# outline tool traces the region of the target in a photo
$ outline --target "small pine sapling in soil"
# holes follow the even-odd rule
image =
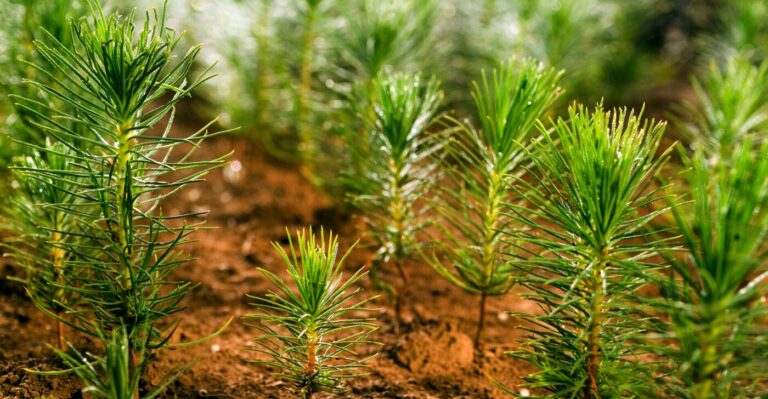
[[[417,241],[416,235],[423,226],[424,205],[420,202],[437,175],[436,165],[430,161],[438,147],[439,140],[427,132],[441,117],[439,109],[443,96],[436,79],[425,80],[418,75],[402,75],[398,74],[373,82],[377,100],[373,105],[374,116],[367,134],[368,142],[361,147],[349,142],[349,150],[365,161],[361,174],[351,173],[345,175],[346,185],[353,188],[348,198],[351,205],[360,212],[366,227],[366,232],[372,239],[378,250],[375,255],[373,273],[377,272],[382,264],[394,265],[400,277],[401,285],[397,290],[387,286],[396,296],[396,312],[399,319],[402,296],[410,283],[403,265],[404,261],[415,252]]]
[[[329,232],[327,238],[322,230],[318,240],[310,230],[308,234],[304,231],[297,233],[296,246],[289,235],[289,253],[278,244],[272,243],[287,268],[288,282],[270,271],[259,269],[265,278],[274,285],[274,290],[263,296],[251,297],[261,313],[246,315],[263,334],[256,342],[254,351],[268,356],[271,360],[261,360],[257,362],[277,369],[277,375],[293,384],[303,398],[313,398],[317,392],[344,393],[346,380],[364,375],[367,361],[377,354],[363,355],[359,351],[377,343],[370,341],[370,336],[377,328],[372,319],[363,315],[371,311],[365,305],[372,298],[358,299],[361,289],[355,286],[366,273],[361,268],[347,278],[343,277],[342,266],[352,247],[340,259],[338,237]]]
[[[764,379],[768,372],[768,342],[764,339],[768,330],[765,325],[768,312],[764,302],[768,289],[765,282],[768,277],[768,194],[768,141],[755,149],[751,138],[733,144],[728,164],[714,168],[701,148],[687,162],[689,169],[685,171],[686,189],[671,203],[686,255],[670,259],[675,274],[662,283],[662,300],[658,301],[658,308],[669,316],[666,331],[656,342],[655,351],[669,361],[665,390],[683,398],[699,399],[741,397],[765,397],[768,393]]]
[[[667,256],[674,273],[661,281],[662,294],[656,308],[669,316],[661,327],[662,333],[653,349],[669,361],[665,389],[680,397],[700,399],[718,397],[762,397],[768,395],[764,379],[768,372],[768,361],[763,354],[768,352],[765,322],[768,312],[764,302],[768,290],[765,280],[768,276],[768,129],[768,101],[764,96],[768,83],[768,64],[757,67],[741,60],[730,60],[721,70],[715,67],[696,86],[700,107],[690,109],[680,130],[689,132],[691,151],[682,155],[686,169],[681,173],[682,183],[670,202],[683,250],[682,256]]]
[[[510,219],[504,211],[505,204],[512,200],[514,192],[511,185],[523,174],[526,155],[525,146],[530,140],[537,120],[545,114],[559,94],[558,82],[562,73],[530,60],[503,65],[489,77],[483,72],[481,84],[475,84],[473,95],[481,128],[463,124],[445,144],[443,167],[447,178],[435,187],[435,194],[430,203],[436,215],[434,234],[430,239],[434,244],[425,253],[425,259],[444,278],[463,289],[480,295],[479,316],[474,341],[476,348],[480,342],[484,323],[487,297],[505,294],[514,283],[512,267],[507,264],[505,257],[511,249],[510,245],[502,240],[502,230],[510,229]]]
[[[198,221],[191,225],[186,222],[199,214],[165,215],[160,202],[189,184],[201,181],[206,173],[222,164],[225,157],[213,160],[189,161],[191,154],[210,134],[207,127],[188,135],[171,134],[174,106],[211,75],[206,73],[188,83],[187,77],[199,49],[194,47],[178,60],[172,55],[179,39],[174,32],[165,26],[164,12],[147,15],[146,22],[136,30],[133,13],[126,17],[105,14],[97,0],[87,1],[91,16],[71,22],[72,44],[65,44],[46,32],[36,43],[37,51],[46,63],[29,65],[54,78],[52,83],[31,80],[27,83],[64,103],[41,103],[30,97],[14,96],[17,107],[26,111],[33,122],[54,145],[44,148],[31,143],[21,144],[36,150],[48,162],[19,168],[27,178],[71,198],[65,201],[39,196],[33,199],[42,209],[55,210],[68,222],[57,231],[75,273],[66,273],[52,286],[78,295],[77,304],[56,303],[64,308],[59,314],[44,311],[74,329],[98,338],[110,339],[116,329],[125,328],[131,375],[137,375],[143,357],[167,345],[179,320],[170,317],[183,310],[182,299],[194,287],[192,283],[170,279],[170,273],[190,260],[177,251],[200,225]],[[29,259],[39,265],[46,265],[51,258],[41,253],[39,259]],[[57,157],[68,166],[64,170],[49,163]],[[164,130],[158,129],[159,122],[168,117]]]
[[[333,121],[332,136],[319,138],[325,147],[317,152],[313,167],[317,181],[332,198],[343,198],[346,193],[354,193],[355,186],[346,186],[347,180],[338,178],[339,170],[361,175],[366,173],[369,151],[349,151],[350,148],[362,149],[370,143],[366,123],[375,117],[371,104],[375,103],[377,92],[376,83],[388,73],[413,73],[421,70],[430,58],[430,49],[437,16],[437,3],[433,0],[362,0],[348,3],[341,12],[346,26],[339,34],[331,38],[333,46],[332,58],[335,62],[325,74],[342,106],[331,109]]]
[[[14,170],[19,187],[10,194],[11,200],[9,205],[2,208],[2,230],[10,236],[0,245],[19,267],[24,270],[25,276],[17,281],[24,285],[25,291],[35,305],[45,313],[56,315],[54,319],[57,345],[60,350],[66,350],[63,317],[66,309],[76,306],[78,297],[77,291],[66,290],[61,286],[66,279],[76,278],[78,271],[76,258],[66,249],[79,238],[64,233],[73,230],[73,219],[59,208],[72,205],[77,199],[72,193],[73,185],[66,181],[32,173],[26,175],[25,170],[47,170],[62,173],[73,173],[75,169],[69,168],[66,147],[60,143],[54,145],[49,143],[43,152],[34,152],[23,160]]]
[[[528,231],[518,230],[510,238],[518,242],[519,252],[527,258],[514,262],[524,274],[518,281],[531,292],[524,297],[538,304],[541,314],[521,315],[529,324],[523,348],[512,354],[539,369],[525,378],[526,386],[535,389],[542,398],[601,398],[626,396],[651,397],[648,384],[653,370],[653,362],[638,360],[644,351],[636,339],[644,330],[644,319],[637,310],[633,293],[650,282],[646,276],[659,266],[650,259],[665,242],[646,229],[649,222],[668,209],[652,207],[662,198],[661,187],[654,185],[655,177],[667,158],[668,151],[656,156],[665,125],[641,120],[641,116],[622,110],[605,112],[599,106],[591,113],[581,105],[569,109],[568,120],[559,119],[551,132],[540,126],[543,139],[532,146],[532,178],[518,181],[519,192],[527,204],[509,207],[518,222],[528,226]]]

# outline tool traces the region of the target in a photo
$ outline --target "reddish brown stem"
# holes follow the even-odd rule
[[[409,292],[409,288],[410,282],[408,277],[404,269],[400,260],[396,260],[394,263],[398,271],[401,281],[401,289],[396,290],[395,307],[396,318],[398,322],[402,320],[402,303]]]
[[[64,334],[64,324],[61,320],[57,319],[56,321],[57,339],[57,343],[59,350],[64,351],[67,349]],[[60,312],[57,312],[57,317],[61,317],[61,316]]]
[[[402,262],[398,260],[395,263],[397,269],[404,287],[408,287],[410,283],[409,278],[406,273],[402,265]]]
[[[479,346],[482,335],[485,320],[486,306],[487,294],[482,292],[480,301],[479,312],[479,316],[477,328],[476,333],[474,339],[474,348],[479,350]]]
[[[139,372],[139,356],[135,352],[133,348],[133,342],[129,340],[128,351],[129,349],[129,356],[131,364],[130,367],[131,371],[131,375]],[[138,386],[134,393],[134,399],[140,399],[139,391]]]
[[[399,293],[396,293],[394,307],[396,319],[396,326],[395,324],[396,333],[398,333],[399,327],[399,322],[401,321],[402,317],[402,310],[401,297]]]

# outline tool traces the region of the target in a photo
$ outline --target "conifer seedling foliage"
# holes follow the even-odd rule
[[[76,306],[78,299],[78,293],[61,287],[65,280],[77,278],[79,271],[75,265],[76,260],[66,248],[70,244],[80,239],[72,236],[66,237],[60,231],[68,231],[74,228],[72,218],[56,206],[40,206],[44,204],[62,204],[66,206],[73,204],[77,198],[69,193],[73,186],[66,181],[43,176],[35,176],[18,173],[16,177],[20,187],[11,194],[12,199],[7,207],[2,209],[2,230],[11,236],[0,245],[14,261],[25,273],[25,277],[19,280],[24,286],[27,294],[34,304],[48,313],[61,317],[67,307]],[[45,154],[47,159],[42,158],[43,153],[35,152],[23,159],[21,166],[33,169],[68,171],[66,155],[68,151],[61,143],[53,145],[47,142]],[[56,320],[57,344],[60,350],[66,349],[62,320]]]
[[[727,163],[713,167],[703,149],[697,150],[687,162],[690,167],[684,175],[688,189],[672,202],[673,213],[682,238],[685,256],[670,258],[677,277],[662,284],[664,300],[659,303],[659,308],[670,316],[666,331],[654,348],[670,362],[666,387],[679,397],[699,399],[718,397],[764,397],[768,392],[764,384],[768,366],[765,322],[768,310],[761,300],[768,292],[766,281],[768,277],[768,167],[768,142],[755,148],[750,137],[732,145],[732,153]]]
[[[437,175],[436,165],[430,161],[439,147],[439,141],[433,136],[441,134],[427,132],[442,116],[439,109],[443,95],[435,78],[425,79],[418,75],[397,74],[374,81],[375,101],[372,105],[374,115],[365,136],[369,140],[363,145],[356,145],[358,141],[349,143],[349,151],[364,161],[360,175],[353,171],[345,175],[346,185],[352,189],[348,198],[352,206],[360,212],[367,230],[377,249],[375,263],[376,270],[383,263],[394,264],[401,278],[403,292],[409,282],[402,263],[409,256],[413,254],[417,244],[417,234],[423,226],[424,207],[420,202]]]
[[[367,361],[376,355],[365,355],[359,352],[361,346],[376,344],[370,340],[370,336],[377,328],[372,319],[361,315],[372,311],[365,306],[372,298],[359,299],[361,288],[354,287],[366,273],[362,268],[345,278],[342,271],[343,264],[354,246],[340,257],[338,237],[329,232],[327,237],[321,229],[319,237],[314,236],[311,230],[298,232],[295,245],[289,234],[289,252],[285,251],[278,243],[272,243],[288,271],[288,281],[284,280],[276,274],[261,268],[262,275],[273,284],[274,289],[264,296],[250,296],[261,313],[245,315],[263,334],[256,342],[255,351],[267,356],[271,359],[257,362],[276,368],[276,374],[294,385],[303,398],[311,398],[320,391],[339,393],[345,392],[345,380],[364,375]]]
[[[514,192],[511,185],[522,175],[526,155],[525,146],[531,138],[537,120],[545,114],[559,94],[558,83],[561,73],[530,60],[506,63],[489,75],[483,72],[481,82],[475,85],[473,96],[478,114],[479,128],[466,124],[460,124],[456,132],[445,144],[442,165],[447,178],[435,187],[436,194],[431,206],[437,216],[435,228],[439,232],[430,239],[435,243],[426,256],[427,261],[439,274],[458,287],[481,296],[477,331],[475,335],[475,346],[479,344],[484,322],[486,296],[504,295],[514,283],[514,274],[504,257],[511,247],[502,240],[501,232],[511,228],[510,219],[504,212],[505,204],[512,200]]]
[[[145,355],[145,348],[141,347],[132,349],[127,332],[124,327],[112,330],[111,337],[100,338],[104,345],[103,355],[98,356],[88,353],[82,353],[70,345],[69,351],[56,350],[56,352],[70,369],[85,385],[81,392],[97,399],[133,399],[139,390],[141,374],[149,366],[149,359]],[[151,399],[159,396],[168,385],[187,369],[189,365],[177,369],[173,374],[164,378],[160,384],[151,391],[141,396],[142,399]],[[49,374],[56,375],[62,372],[44,373],[35,372],[42,375]]]
[[[765,281],[768,276],[768,106],[768,99],[762,96],[768,83],[768,65],[754,66],[742,60],[731,58],[723,68],[713,67],[696,87],[700,104],[698,108],[689,106],[689,117],[682,130],[690,132],[692,152],[683,154],[684,165],[688,168],[682,173],[681,188],[675,190],[670,202],[678,231],[682,238],[682,255],[667,257],[675,274],[661,281],[662,297],[655,303],[658,309],[670,317],[661,327],[662,334],[654,347],[655,351],[668,360],[666,387],[680,397],[691,398],[730,397],[759,397],[768,394],[764,379],[768,372],[768,362],[763,354],[768,350],[765,322],[768,310],[761,300],[768,292]]]
[[[768,139],[768,102],[765,98],[765,94],[768,89],[768,61],[759,66],[754,66],[748,61],[738,58],[730,58],[722,68],[713,63],[708,71],[702,78],[693,80],[698,105],[687,103],[682,114],[678,119],[679,125],[692,145],[703,147],[712,159],[720,158],[727,159],[735,146],[742,144],[747,138],[757,146]]]
[[[35,50],[34,40],[42,35],[43,28],[59,40],[66,43],[70,40],[70,18],[84,14],[84,4],[76,0],[52,0],[48,1],[26,0],[8,0],[0,3],[0,41],[3,49],[0,53],[0,68],[4,72],[0,77],[0,151],[0,184],[5,190],[13,180],[8,172],[14,158],[30,154],[24,146],[17,145],[12,138],[18,139],[22,137],[26,140],[43,146],[46,137],[36,127],[28,123],[27,112],[14,106],[11,95],[21,95],[33,98],[43,103],[55,102],[61,107],[61,101],[24,83],[23,80],[33,78],[39,81],[52,82],[52,77],[30,68],[28,64],[18,61],[21,59],[45,65],[44,61]],[[7,198],[0,198],[0,208],[7,206]]]
[[[347,10],[346,15],[348,29],[340,39],[338,56],[343,63],[351,67],[355,76],[353,80],[361,83],[370,89],[370,84],[388,70],[407,72],[419,69],[427,61],[426,57],[429,53],[429,45],[437,14],[437,3],[433,0],[407,0],[403,1],[387,0],[361,0]]]
[[[343,11],[345,26],[338,36],[333,38],[335,63],[328,76],[334,83],[334,89],[342,105],[334,109],[331,117],[334,119],[333,132],[336,136],[323,138],[327,149],[315,159],[315,171],[324,189],[334,197],[341,198],[348,193],[357,194],[353,188],[344,184],[348,181],[335,179],[340,171],[361,175],[366,173],[367,152],[349,148],[361,149],[370,144],[366,122],[375,117],[371,105],[377,101],[376,81],[395,73],[413,73],[420,70],[429,58],[429,47],[436,22],[437,3],[433,0],[362,0],[347,3]]]
[[[526,385],[541,393],[538,398],[604,398],[630,396],[649,397],[648,384],[654,362],[636,358],[644,352],[633,342],[644,330],[644,318],[631,307],[634,292],[650,280],[645,276],[658,266],[650,259],[665,241],[654,239],[644,227],[665,209],[652,207],[662,196],[659,192],[663,187],[654,186],[654,178],[666,160],[668,151],[657,158],[656,154],[665,125],[651,121],[642,122],[641,116],[624,110],[603,111],[599,105],[592,113],[580,104],[570,108],[567,121],[559,118],[551,132],[540,126],[543,139],[532,147],[532,180],[518,181],[518,191],[528,205],[517,205],[510,208],[517,221],[531,228],[526,231],[519,230],[512,235],[523,259],[513,263],[525,273],[518,281],[531,292],[524,297],[538,303],[540,315],[519,315],[530,323],[523,349],[512,354],[536,367],[537,371],[525,378]]]
[[[114,329],[125,328],[132,359],[139,350],[149,353],[167,344],[177,322],[169,317],[183,310],[181,300],[194,287],[190,282],[169,280],[170,272],[189,261],[177,251],[200,225],[186,222],[199,214],[166,215],[161,209],[161,201],[189,184],[201,181],[206,173],[222,164],[224,158],[190,162],[189,157],[204,139],[212,136],[207,126],[189,135],[172,134],[174,106],[210,76],[207,72],[188,83],[187,78],[199,48],[193,47],[177,61],[172,54],[180,38],[165,25],[164,11],[148,14],[143,26],[136,27],[133,16],[106,15],[97,1],[87,1],[90,16],[72,22],[70,45],[45,32],[35,45],[45,65],[28,64],[53,81],[28,80],[27,84],[62,102],[42,103],[31,97],[14,96],[17,107],[28,112],[30,123],[42,131],[54,145],[45,147],[27,141],[21,144],[39,153],[48,163],[20,165],[14,169],[25,178],[61,195],[57,197],[38,196],[32,199],[40,209],[59,212],[68,222],[65,226],[49,226],[51,234],[59,234],[71,268],[77,271],[50,285],[63,291],[78,294],[77,304],[57,303],[63,310],[62,315],[55,314],[43,304],[38,307],[75,329],[98,338],[111,336]],[[28,259],[40,267],[49,261],[41,254],[39,259]],[[165,130],[158,131],[159,122],[166,118]],[[139,364],[130,365],[135,372]]]

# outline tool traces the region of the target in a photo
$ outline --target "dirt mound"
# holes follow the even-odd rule
[[[472,366],[474,355],[473,342],[469,335],[459,330],[458,325],[454,323],[446,323],[435,329],[424,329],[410,333],[401,338],[395,356],[397,361],[412,372],[428,377],[437,376],[449,376],[464,373]]]

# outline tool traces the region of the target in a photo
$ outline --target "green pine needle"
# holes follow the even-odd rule
[[[18,143],[40,159],[13,167],[25,189],[19,202],[32,209],[18,208],[10,217],[20,221],[34,217],[26,235],[32,242],[13,251],[29,273],[24,283],[34,302],[42,311],[76,330],[100,338],[113,336],[113,331],[125,328],[129,353],[150,352],[166,345],[178,321],[169,317],[185,309],[180,301],[195,286],[188,282],[171,280],[170,273],[190,260],[178,251],[202,222],[186,222],[201,214],[167,215],[162,211],[161,202],[190,184],[200,182],[205,175],[222,164],[226,156],[212,160],[190,161],[190,157],[203,140],[215,135],[208,130],[212,123],[189,135],[172,134],[174,106],[210,77],[207,71],[193,81],[186,81],[199,48],[193,47],[179,60],[173,55],[180,38],[165,25],[165,11],[148,14],[143,27],[135,25],[134,16],[106,15],[97,0],[88,0],[89,16],[71,22],[69,40],[63,40],[44,30],[35,44],[41,62],[27,62],[28,68],[36,72],[25,82],[35,91],[57,101],[42,102],[39,96],[14,95],[16,107],[26,113],[27,123],[46,136],[50,146],[16,137]],[[158,133],[158,123],[166,118],[168,124]],[[132,363],[130,372],[138,376],[138,365]]]
[[[339,258],[338,253],[339,248],[338,237],[329,232],[327,238],[322,230],[317,239],[310,228],[309,232],[298,232],[295,246],[289,234],[289,253],[276,243],[272,243],[287,268],[288,282],[268,270],[260,269],[264,277],[273,284],[274,290],[263,296],[250,296],[261,313],[245,315],[263,334],[256,342],[255,351],[267,356],[272,360],[260,360],[255,362],[276,368],[276,374],[294,385],[304,398],[311,398],[317,391],[344,393],[346,380],[365,374],[366,362],[376,355],[362,355],[358,350],[361,345],[377,344],[370,340],[370,335],[377,329],[373,319],[361,315],[371,312],[365,304],[373,298],[357,299],[362,289],[354,287],[366,273],[362,268],[346,278],[342,275],[342,266],[352,248]]]
[[[519,62],[511,62],[494,71],[490,77],[484,73],[480,84],[476,84],[473,94],[480,123],[479,129],[469,125],[460,124],[454,135],[448,137],[443,145],[445,149],[441,166],[446,172],[446,178],[435,186],[436,196],[429,204],[437,216],[434,226],[437,233],[427,240],[435,244],[425,254],[425,259],[442,276],[462,289],[481,295],[480,314],[475,344],[479,342],[484,316],[486,296],[504,295],[514,283],[513,270],[503,258],[511,247],[502,240],[502,231],[511,229],[510,219],[504,212],[505,205],[514,198],[511,184],[522,175],[526,155],[525,146],[530,140],[537,120],[545,114],[559,94],[558,83],[561,73],[530,60]]]
[[[632,304],[633,293],[650,281],[646,275],[658,267],[649,259],[664,242],[654,241],[644,227],[666,208],[653,206],[662,196],[652,182],[667,158],[667,153],[656,155],[665,124],[642,122],[641,116],[621,110],[606,112],[599,107],[592,113],[580,105],[570,108],[568,120],[558,119],[552,133],[541,127],[543,138],[532,148],[533,179],[517,181],[518,192],[528,204],[510,207],[516,220],[531,229],[510,235],[524,259],[514,263],[524,272],[519,282],[531,291],[525,297],[537,303],[542,314],[520,314],[528,323],[525,347],[513,355],[534,365],[538,370],[526,378],[526,385],[547,398],[601,398],[630,396],[649,397],[654,362],[637,360],[645,352],[634,342],[644,331],[645,320]]]
[[[374,81],[375,100],[372,105],[374,115],[368,131],[357,140],[348,142],[349,151],[364,160],[361,170],[348,172],[344,176],[346,186],[350,188],[349,203],[360,212],[368,233],[377,247],[377,262],[393,262],[400,268],[403,261],[415,251],[417,244],[417,234],[423,226],[422,217],[424,211],[420,201],[437,175],[435,165],[429,161],[439,147],[439,141],[428,130],[433,127],[442,116],[439,109],[443,96],[435,79],[426,80],[417,75],[395,75]]]

